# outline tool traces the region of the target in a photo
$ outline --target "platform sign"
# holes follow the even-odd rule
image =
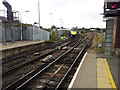
[[[104,3],[104,16],[107,17],[111,17],[120,16],[120,0],[105,0]]]

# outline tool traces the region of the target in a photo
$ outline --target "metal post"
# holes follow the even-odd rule
[[[51,28],[53,24],[53,13],[50,13],[52,17]],[[51,36],[52,34],[52,27],[51,29]]]
[[[22,12],[20,12],[20,23],[21,35],[21,42],[23,38],[22,37]]]
[[[12,39],[13,44],[15,41],[15,29],[13,25],[11,28],[10,26],[10,29],[12,33],[11,32],[12,35],[11,37]]]
[[[53,13],[50,13],[52,17],[51,23],[51,27],[53,24]]]
[[[62,26],[63,22],[62,19],[58,19],[61,21],[60,33],[61,36],[62,33]]]
[[[5,31],[5,27],[2,23],[2,35],[3,45],[6,45],[6,38],[5,35],[6,37]]]
[[[32,40],[34,40],[35,28],[34,22],[33,24],[33,28],[32,35],[33,33],[32,38]]]
[[[22,36],[23,32],[22,28],[23,30],[22,23],[22,12],[20,12],[20,22],[21,34],[21,42],[23,40]],[[23,12],[29,12],[29,10],[25,11]]]
[[[40,27],[40,5],[39,0],[38,1],[38,17],[39,21],[38,19],[39,23],[39,29]]]
[[[63,20],[62,19],[58,19],[61,21],[61,26],[62,28]]]

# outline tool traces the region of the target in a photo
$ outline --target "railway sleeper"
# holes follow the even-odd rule
[[[43,89],[44,90],[50,90],[48,89],[54,90],[55,88],[55,86],[47,84]]]
[[[56,82],[56,80],[59,80],[60,83],[60,79],[51,79],[50,82],[53,81]],[[63,78],[61,77],[59,77],[59,78]],[[69,64],[68,65],[69,67]],[[50,84],[51,84],[52,83],[50,83]],[[54,85],[53,84],[53,86],[54,86]],[[58,77],[57,77],[57,78],[58,78]]]

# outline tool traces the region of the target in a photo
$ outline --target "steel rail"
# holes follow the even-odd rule
[[[7,71],[2,72],[2,75],[4,75],[8,73],[21,67],[28,64],[33,62],[41,58],[43,58],[55,51],[58,50],[63,47],[73,42],[72,40],[72,42],[68,42],[58,47],[57,47],[54,49],[44,53],[39,56],[36,57],[28,61],[23,62],[17,65],[15,65],[6,70]]]
[[[55,86],[55,90],[58,90],[56,89],[60,88],[61,85],[65,79],[68,74],[72,69],[75,64],[80,57],[88,47],[91,43],[92,41],[92,39],[91,39],[83,46],[82,50],[81,50],[76,58],[68,70],[61,80],[57,86],[56,88]]]
[[[9,62],[11,60],[17,59],[26,55],[29,55],[33,53],[47,49],[48,49],[54,46],[59,45],[67,41],[68,40],[70,39],[66,39],[64,40],[59,42],[52,45],[46,47],[42,49],[35,48],[35,50],[26,51],[19,53],[15,55],[13,55],[9,57],[2,59],[2,64]]]
[[[4,88],[2,89],[5,90],[9,90],[13,88],[14,86],[17,87],[19,85],[17,84],[21,82],[22,83],[27,80],[25,79],[28,77],[29,77],[33,76],[33,72],[34,73],[38,72],[38,70],[40,74],[40,71],[39,70],[42,68],[40,67],[38,68],[37,69],[30,72],[16,81]],[[58,59],[62,57],[62,55],[50,64],[48,65],[47,66],[45,65],[42,66],[45,67],[46,66],[46,68],[44,68],[41,70],[41,72],[45,70],[44,69],[48,68],[51,64],[52,65],[52,63],[53,63],[57,61]],[[62,47],[68,44],[68,43],[65,44],[61,46]],[[58,49],[60,47],[55,48]],[[37,74],[34,75],[35,76]]]
[[[75,45],[68,50],[66,52],[59,56],[59,57],[49,64],[44,68],[42,69],[30,78],[26,81],[17,87],[15,90],[18,90],[22,88],[23,87],[37,76],[43,72],[56,62],[58,61],[72,50],[75,48],[73,47],[75,47],[79,44],[77,43],[81,41],[80,40],[76,42]]]

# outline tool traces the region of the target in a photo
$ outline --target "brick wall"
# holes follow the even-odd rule
[[[115,44],[115,48],[120,48],[120,17],[117,17],[116,24],[116,35],[115,42],[116,40]]]

